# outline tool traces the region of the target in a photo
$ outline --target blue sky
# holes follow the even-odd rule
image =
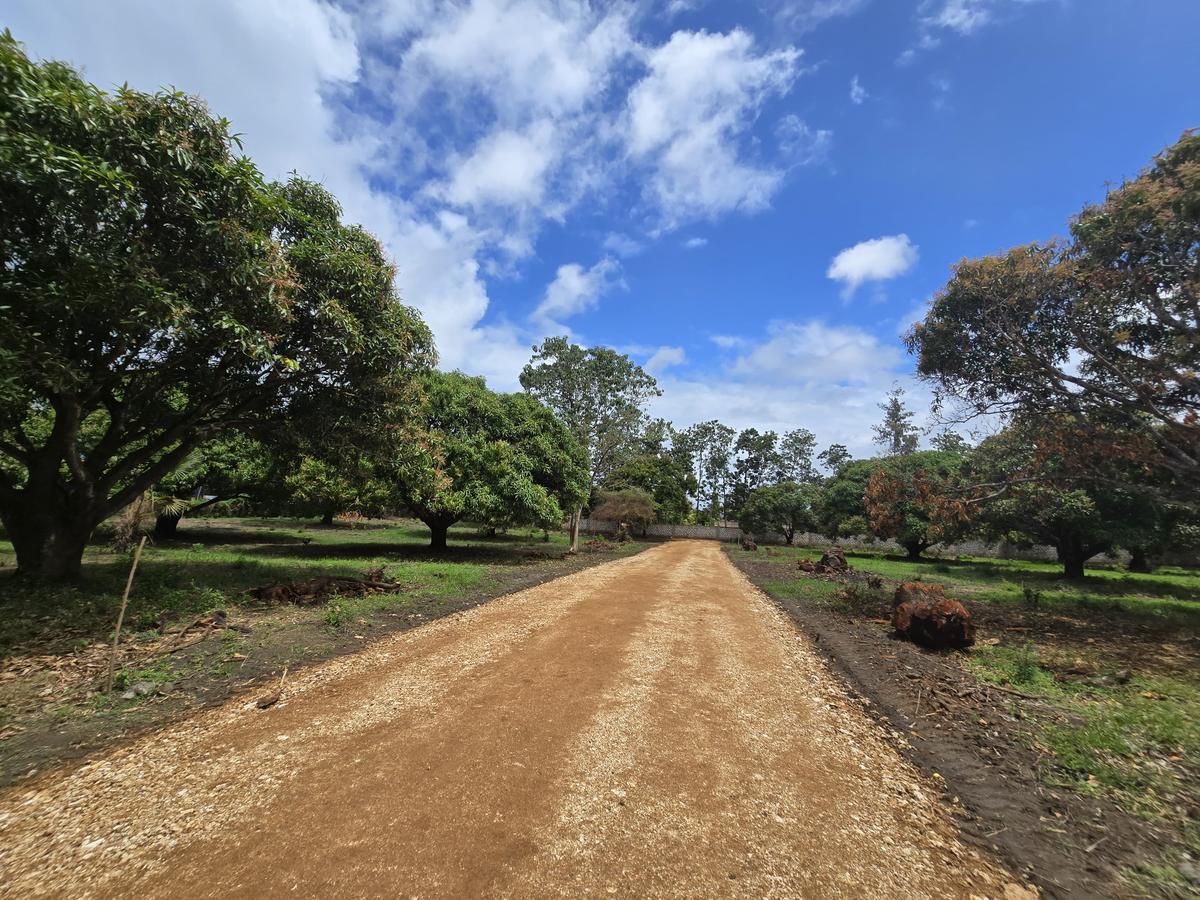
[[[1065,233],[1068,217],[1200,120],[1200,2],[1185,0],[785,0],[589,4],[564,0],[370,0],[333,4],[309,0],[178,2],[2,0],[0,18],[35,56],[71,60],[103,87],[126,81],[146,89],[168,84],[202,95],[243,134],[248,151],[272,178],[294,169],[324,182],[343,200],[348,216],[379,234],[399,266],[399,289],[433,326],[445,367],[486,375],[493,387],[511,390],[533,343],[551,333],[614,346],[653,368],[665,391],[655,410],[680,425],[715,417],[737,427],[807,428],[867,453],[877,403],[895,382],[907,387],[914,407],[928,402],[898,338],[959,259]]]

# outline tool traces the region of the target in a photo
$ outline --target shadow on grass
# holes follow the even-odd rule
[[[1072,579],[1053,569],[1053,564],[1007,560],[985,561],[977,560],[925,559],[914,561],[903,556],[853,552],[847,552],[847,557],[868,563],[875,561],[886,563],[889,568],[904,566],[908,575],[934,578],[941,574],[980,584],[1007,584],[1027,585],[1034,590],[1069,591],[1118,597],[1134,594],[1149,597],[1200,603],[1200,588],[1173,580],[1190,577],[1186,575],[1167,575],[1157,577],[1153,574],[1128,573],[1121,570],[1095,570],[1080,579]],[[892,571],[880,572],[891,576]]]
[[[254,555],[263,558],[288,558],[298,560],[327,559],[338,560],[383,558],[394,561],[483,563],[497,565],[520,565],[544,553],[561,553],[550,543],[545,550],[531,546],[515,546],[516,542],[494,546],[480,546],[476,544],[455,544],[452,539],[446,550],[436,550],[426,545],[380,542],[325,544],[308,544],[273,545],[254,549]]]

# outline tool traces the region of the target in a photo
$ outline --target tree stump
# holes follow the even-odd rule
[[[920,645],[935,649],[961,649],[974,644],[975,630],[969,611],[959,602],[946,597],[942,585],[917,582],[904,582],[897,587],[892,607],[892,624],[897,633]]]

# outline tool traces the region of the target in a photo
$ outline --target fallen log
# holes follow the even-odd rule
[[[285,584],[275,584],[249,589],[246,593],[257,600],[272,605],[287,603],[303,606],[316,605],[333,595],[344,596],[361,596],[369,594],[394,592],[401,589],[401,584],[382,581],[336,576],[320,576],[312,579]]]
[[[893,600],[892,624],[898,634],[924,646],[934,649],[960,649],[974,644],[975,627],[966,608],[957,601],[946,597],[942,585],[919,582],[905,582],[898,586]]]

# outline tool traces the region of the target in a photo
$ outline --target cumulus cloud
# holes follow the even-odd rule
[[[863,283],[889,280],[905,274],[915,266],[918,260],[918,247],[911,243],[906,233],[863,241],[838,253],[827,270],[827,277],[843,284],[843,297],[850,298]]]
[[[883,343],[872,334],[854,326],[832,326],[820,321],[798,322],[776,322],[769,326],[767,340],[757,344],[737,358],[732,369],[736,373],[746,375],[766,375],[776,380],[793,382],[817,379],[823,382],[870,382],[878,379],[880,372],[889,372],[900,363],[902,356],[897,347]]]
[[[680,365],[686,361],[686,353],[682,347],[672,346],[661,346],[649,357],[644,366],[645,370],[656,375],[669,368]]]
[[[702,237],[692,237],[683,242],[683,246],[687,249],[698,249],[707,245],[709,239]]]
[[[169,84],[202,96],[242,134],[248,154],[273,179],[295,170],[330,187],[352,220],[378,235],[395,261],[403,300],[419,309],[434,330],[443,365],[480,372],[499,385],[511,385],[532,344],[549,326],[591,307],[619,278],[617,259],[638,253],[653,234],[692,222],[767,206],[792,166],[818,158],[828,146],[828,132],[789,122],[777,131],[778,142],[764,149],[751,130],[757,120],[771,131],[769,103],[793,90],[801,52],[791,47],[757,47],[749,34],[678,31],[665,41],[637,33],[645,10],[639,3],[597,4],[574,0],[366,0],[346,6],[314,0],[165,4],[142,0],[40,2],[11,0],[4,19],[35,56],[72,60],[102,87],[128,83],[145,90]],[[532,316],[514,321],[499,314],[488,292],[493,278],[518,278],[546,222],[564,222],[586,198],[606,198],[622,190],[643,200],[603,241],[605,258],[590,268],[568,261]],[[812,13],[820,18],[838,4],[815,3]]]
[[[547,323],[560,323],[564,320],[596,306],[601,295],[618,282],[620,266],[616,261],[606,257],[587,269],[575,262],[559,266],[554,280],[547,288],[543,299],[534,313],[535,321]]]
[[[800,51],[792,47],[757,53],[752,36],[737,28],[727,34],[678,31],[667,43],[650,51],[646,58],[647,73],[629,93],[624,131],[629,157],[651,168],[646,192],[668,230],[690,218],[710,218],[735,210],[757,210],[766,207],[786,174],[781,167],[747,161],[741,149],[750,124],[769,97],[787,92],[797,76]]]
[[[446,199],[457,205],[479,206],[487,204],[498,204],[513,207],[532,206],[543,202],[547,171],[559,152],[555,130],[549,121],[539,121],[523,131],[504,129],[490,133],[476,146],[470,155],[455,162],[453,170],[442,192]]]

